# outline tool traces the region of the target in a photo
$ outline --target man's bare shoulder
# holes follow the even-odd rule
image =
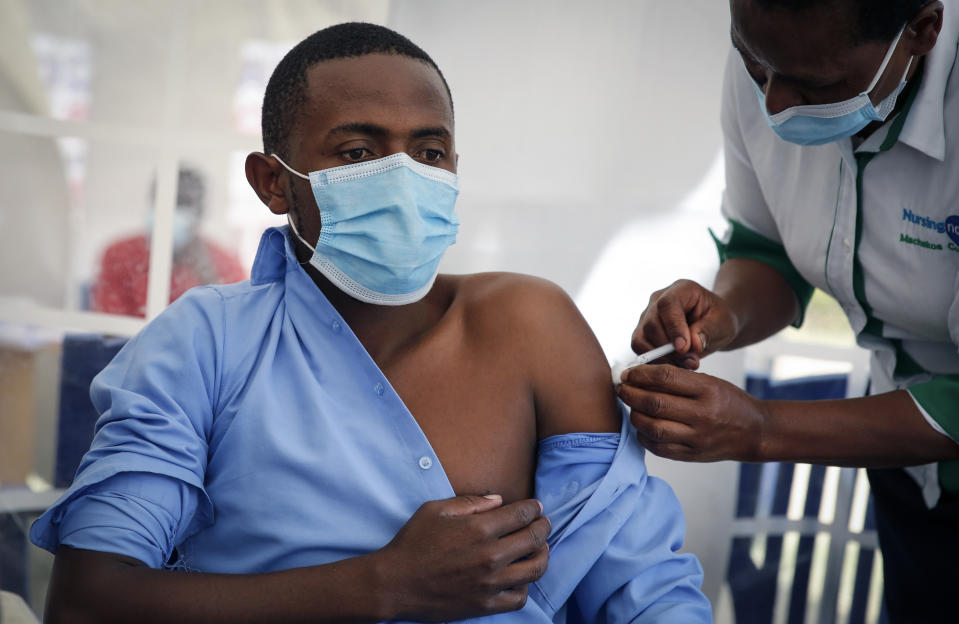
[[[562,288],[547,279],[525,274],[506,272],[487,272],[444,277],[451,279],[453,308],[466,315],[465,319],[481,328],[489,321],[494,322],[501,332],[507,322],[520,328],[531,322],[541,327],[545,324],[563,326],[570,323],[577,324],[584,322],[578,314],[569,314],[576,310],[574,302]]]
[[[456,301],[471,307],[508,304],[511,309],[519,309],[530,304],[530,299],[541,301],[569,299],[568,295],[556,284],[546,279],[530,275],[510,272],[485,272],[481,273],[443,276],[454,282]]]
[[[527,375],[535,399],[539,437],[577,431],[618,431],[618,414],[610,381],[608,363],[592,331],[569,295],[561,287],[548,280],[518,273],[482,273],[449,277],[455,294],[451,311],[458,310],[464,330],[475,343],[507,355],[513,364],[520,363]]]

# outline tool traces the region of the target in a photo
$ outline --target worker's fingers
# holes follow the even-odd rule
[[[646,391],[686,397],[695,397],[701,393],[703,380],[701,374],[669,365],[643,365],[627,369],[623,375],[624,391],[629,392],[631,386],[636,390],[641,389]]]
[[[638,324],[632,335],[631,346],[632,351],[638,354],[643,353],[663,344],[670,342],[669,338],[658,316],[648,309],[642,315]]]
[[[685,357],[687,353],[702,355],[705,351],[704,344],[709,345],[708,330],[710,326],[709,319],[716,296],[700,285],[689,280],[679,280],[665,289],[653,293],[632,337],[632,347],[635,352],[639,353],[660,345],[670,343],[676,347],[676,353],[668,357],[669,361],[691,368],[698,366],[698,360],[686,362]]]
[[[696,433],[694,429],[685,423],[648,415],[638,410],[632,410],[629,418],[636,429],[639,441],[647,448],[654,451],[658,456],[664,451],[672,449],[676,452],[687,450],[693,440]]]
[[[680,290],[673,296],[660,298],[656,304],[656,311],[665,339],[659,344],[671,343],[676,346],[677,353],[683,354],[690,348],[690,333],[687,321],[687,309],[695,304],[695,296],[688,291]]]

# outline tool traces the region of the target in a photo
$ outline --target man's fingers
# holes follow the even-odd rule
[[[530,556],[536,553],[546,545],[546,541],[550,531],[550,522],[545,516],[541,516],[531,523],[498,540],[493,547],[493,560],[490,562],[498,567],[504,568],[513,562]]]
[[[487,528],[489,535],[496,537],[503,537],[530,526],[535,520],[542,518],[542,506],[540,502],[534,499],[527,499],[512,503],[493,510],[483,516],[481,520]]]
[[[449,516],[462,516],[490,511],[499,507],[503,504],[501,495],[487,495],[483,496],[465,495],[461,495],[455,497],[435,502],[441,507],[441,514]]]
[[[544,543],[543,546],[531,556],[514,562],[500,572],[497,579],[497,583],[510,588],[528,584],[539,580],[547,570],[549,558],[549,547]]]
[[[489,614],[515,611],[522,608],[526,604],[528,597],[528,585],[525,584],[502,590],[490,598],[486,607]]]

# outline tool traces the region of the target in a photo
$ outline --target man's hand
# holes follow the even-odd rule
[[[677,350],[666,358],[678,365],[694,370],[698,368],[700,359],[708,354],[726,347],[735,339],[737,332],[737,319],[722,297],[694,282],[687,280],[679,280],[666,288],[653,293],[646,309],[642,314],[632,337],[632,348],[634,352],[641,353],[668,343],[673,343]]]
[[[761,445],[767,417],[764,404],[728,382],[711,376],[668,365],[645,365],[626,370],[624,383],[617,387],[619,397],[632,408],[631,421],[637,429],[639,441],[656,455],[683,461],[713,461],[724,460],[757,461],[761,453]]]
[[[386,587],[390,588],[397,618],[433,621],[452,620],[515,610],[524,606],[528,592],[528,584],[539,579],[546,571],[548,560],[547,538],[550,528],[549,520],[541,514],[542,506],[537,500],[523,500],[504,506],[500,497],[460,496],[449,499],[429,502],[422,505],[389,544],[375,554]]]

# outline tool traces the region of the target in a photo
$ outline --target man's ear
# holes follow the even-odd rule
[[[284,170],[280,164],[273,158],[268,156],[261,152],[253,152],[248,155],[245,162],[245,169],[247,180],[260,199],[274,214],[282,215],[290,212],[290,206],[280,177]]]
[[[937,0],[923,6],[915,16],[911,19],[906,28],[908,37],[907,42],[910,54],[914,56],[921,56],[929,53],[935,45],[943,23],[943,3]]]

